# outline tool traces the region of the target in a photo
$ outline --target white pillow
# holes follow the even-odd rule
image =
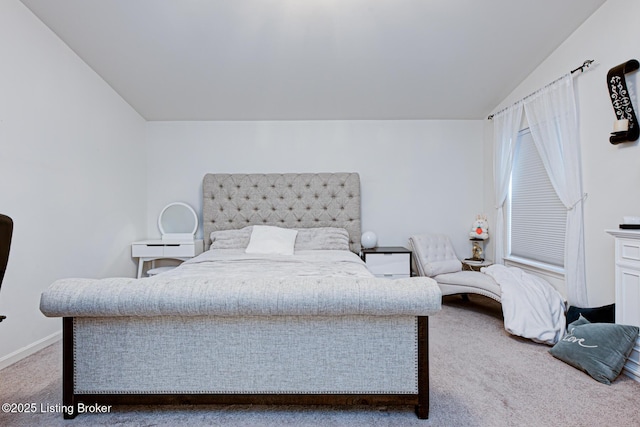
[[[280,227],[254,225],[249,242],[245,252],[251,254],[274,254],[293,255],[295,242],[297,234],[297,230],[280,228]]]

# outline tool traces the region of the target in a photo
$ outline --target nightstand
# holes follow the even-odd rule
[[[149,240],[134,242],[132,244],[132,257],[138,258],[138,267],[137,278],[141,278],[143,270],[144,263],[148,261],[154,261],[160,259],[174,259],[184,261],[194,257],[203,252],[203,240],[198,240],[179,241],[161,240]]]
[[[406,278],[411,276],[411,260],[412,252],[408,249],[404,247],[377,247],[375,248],[362,250],[362,258],[370,272],[372,272],[376,277],[393,278]]]

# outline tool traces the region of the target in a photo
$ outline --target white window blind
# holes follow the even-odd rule
[[[511,181],[509,211],[509,252],[511,256],[560,267],[564,267],[564,246],[566,223],[566,209],[554,190],[532,138],[530,131],[526,129],[519,133],[515,151]]]

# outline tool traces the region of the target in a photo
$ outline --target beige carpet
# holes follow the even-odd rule
[[[0,426],[115,426],[350,426],[640,426],[640,384],[622,375],[610,386],[600,384],[585,374],[553,358],[548,352],[549,347],[507,335],[503,328],[500,305],[486,298],[472,296],[469,302],[457,297],[446,297],[442,312],[430,319],[431,408],[429,420],[418,420],[410,408],[341,408],[280,406],[274,407],[248,406],[114,407],[110,413],[102,415],[80,415],[74,420],[63,420],[60,413],[16,414],[0,412]],[[61,346],[56,344],[0,372],[0,403],[35,403],[37,407],[61,405]]]

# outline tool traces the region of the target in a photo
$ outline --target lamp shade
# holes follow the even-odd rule
[[[361,239],[361,244],[363,248],[368,249],[374,248],[377,244],[377,237],[375,233],[371,231],[367,231],[362,234]]]

